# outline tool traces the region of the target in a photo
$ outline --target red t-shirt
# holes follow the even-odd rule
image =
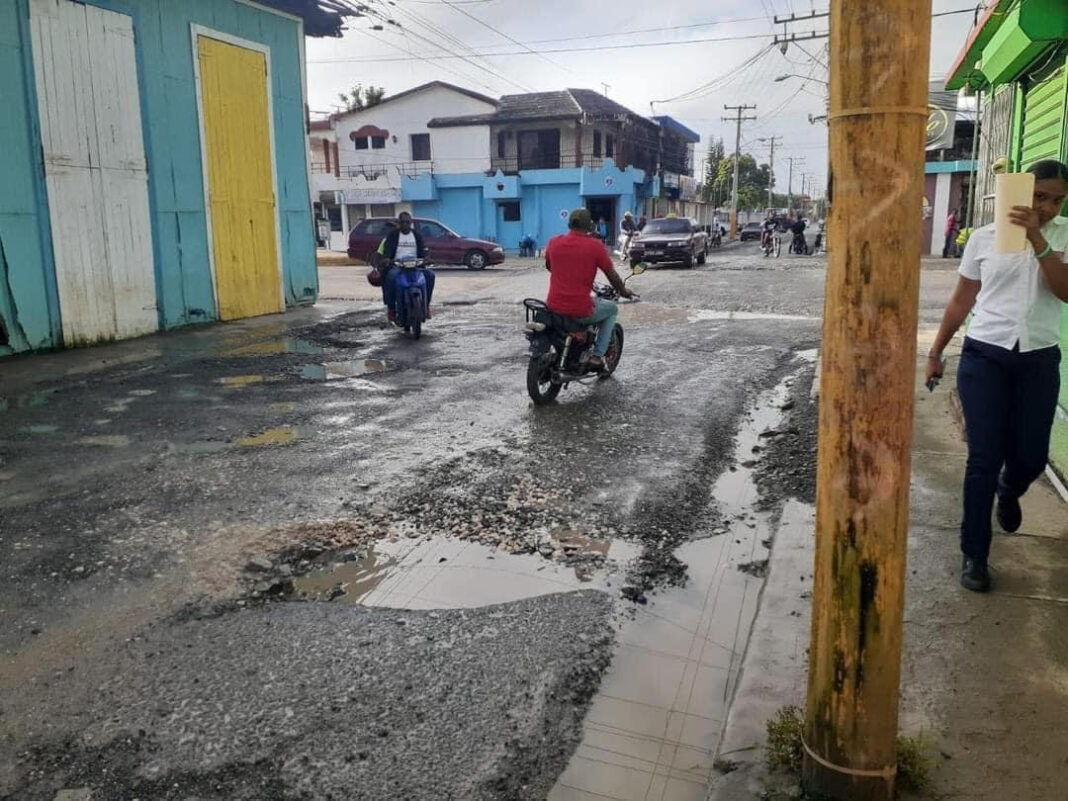
[[[550,268],[550,283],[547,304],[550,310],[563,316],[583,318],[593,314],[594,304],[591,294],[598,268],[606,272],[613,269],[613,264],[603,243],[598,239],[579,232],[572,232],[554,237],[546,248],[546,258]]]

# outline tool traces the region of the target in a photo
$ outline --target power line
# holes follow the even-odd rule
[[[376,10],[372,10],[373,16],[405,35],[413,36],[448,55],[443,56],[435,55],[419,56],[420,60],[427,62],[442,60],[449,58],[458,58],[476,69],[484,72],[499,80],[525,91],[530,91],[530,88],[486,65],[480,64],[470,57],[451,49],[439,41],[435,41],[409,27],[403,26],[398,22]],[[413,12],[403,9],[398,9],[414,22],[447,41],[451,40],[460,46],[466,48],[464,44],[445,31],[426,22]],[[321,59],[308,62],[313,63],[346,62],[353,60],[345,59]],[[410,60],[411,57],[383,59],[390,61],[401,62]]]
[[[455,0],[441,0],[445,5],[482,26],[532,54],[537,55],[544,61],[564,71],[574,74],[574,71],[545,56],[540,52],[519,41],[455,4]]]
[[[588,47],[548,49],[539,51],[537,54],[589,52],[627,49],[680,46],[716,42],[752,40],[772,38],[772,33],[754,34],[702,38],[670,42],[648,43],[637,43]],[[311,59],[308,63],[386,63],[406,60],[397,58],[344,58]],[[482,56],[488,58],[497,58],[527,56],[532,53],[503,52],[483,53]],[[453,58],[462,58],[462,56],[452,55],[450,56],[428,56],[427,59],[438,60]]]

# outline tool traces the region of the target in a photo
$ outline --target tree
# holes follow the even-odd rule
[[[751,154],[743,154],[739,160],[739,208],[747,210],[762,209],[767,206],[767,191],[771,178],[771,170],[769,164],[759,164]],[[726,200],[731,197],[734,167],[734,155],[721,159],[712,186],[712,194],[716,197]]]
[[[345,111],[349,112],[372,107],[382,102],[386,91],[381,87],[369,86],[365,88],[360,84],[356,84],[350,92],[338,94],[339,98]]]
[[[713,140],[709,143],[704,174],[702,178],[701,196],[703,201],[707,203],[714,199],[718,205],[720,197],[715,191],[715,185],[721,163],[725,157],[725,147],[722,138]]]

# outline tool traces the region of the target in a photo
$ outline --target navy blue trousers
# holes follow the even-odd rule
[[[1059,366],[1061,355],[1057,347],[1022,353],[966,338],[958,370],[957,383],[966,424],[968,455],[964,485],[964,508],[961,532],[961,549],[966,556],[983,561],[988,558],[992,537],[992,509],[996,495],[1018,499],[1043,472],[1048,461],[1050,437],[1058,400],[1060,384]]]

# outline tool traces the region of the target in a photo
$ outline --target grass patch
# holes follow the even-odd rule
[[[896,785],[898,792],[921,793],[929,787],[931,771],[935,765],[931,756],[932,744],[924,734],[914,736],[899,736],[897,742],[897,780]]]
[[[802,761],[802,738],[803,716],[801,711],[797,706],[789,705],[780,708],[773,719],[768,721],[766,725],[767,740],[766,747],[766,758],[768,767],[773,770],[781,770],[794,774],[800,774]]]
[[[797,706],[789,705],[780,708],[774,717],[766,723],[767,740],[765,749],[767,766],[772,771],[778,770],[800,777],[803,756],[802,733],[804,719],[802,712]],[[896,792],[922,793],[930,786],[930,775],[934,765],[931,755],[933,747],[928,738],[922,734],[915,736],[899,736],[897,742],[897,773]]]

